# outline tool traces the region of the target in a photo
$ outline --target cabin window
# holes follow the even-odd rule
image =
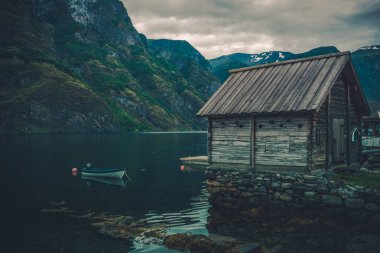
[[[302,128],[302,124],[298,124],[298,126],[297,124],[298,128]]]
[[[264,126],[261,124],[259,124],[259,128],[262,128]]]
[[[358,143],[360,132],[359,134],[359,130],[356,128],[354,128],[351,135],[351,141],[356,143],[357,141]]]

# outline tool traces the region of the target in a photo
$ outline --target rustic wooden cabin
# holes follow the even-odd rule
[[[198,116],[208,117],[208,159],[211,167],[244,168],[252,168],[257,170],[292,171],[306,172],[319,169],[327,169],[336,164],[350,164],[359,162],[361,155],[361,117],[370,114],[370,110],[356,74],[349,52],[338,53],[231,70],[229,77],[198,112]]]

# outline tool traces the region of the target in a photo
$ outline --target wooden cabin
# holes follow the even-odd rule
[[[237,69],[229,71],[230,76],[198,112],[198,116],[208,117],[208,159],[211,167],[228,168],[249,168],[268,171],[295,171],[306,172],[319,169],[328,169],[333,165],[359,163],[361,155],[361,116],[370,115],[370,110],[356,74],[349,52],[338,53]]]

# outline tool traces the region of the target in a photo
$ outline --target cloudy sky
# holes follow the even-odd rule
[[[352,50],[365,45],[380,44],[380,0],[163,0],[123,0],[130,16],[137,30],[150,38],[161,38],[187,40],[207,58],[211,58],[236,52],[255,53],[272,50],[280,50],[298,53],[320,46],[333,45],[340,50]]]

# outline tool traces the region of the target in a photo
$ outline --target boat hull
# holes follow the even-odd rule
[[[111,171],[87,171],[83,170],[82,172],[82,176],[89,178],[93,177],[104,178],[117,178],[121,179],[126,174],[125,170]]]
[[[125,181],[123,178],[113,178],[101,177],[97,177],[91,176],[89,177],[82,175],[82,179],[89,182],[93,182],[110,185],[116,186],[120,186],[125,187],[126,185],[129,181],[126,177]]]

